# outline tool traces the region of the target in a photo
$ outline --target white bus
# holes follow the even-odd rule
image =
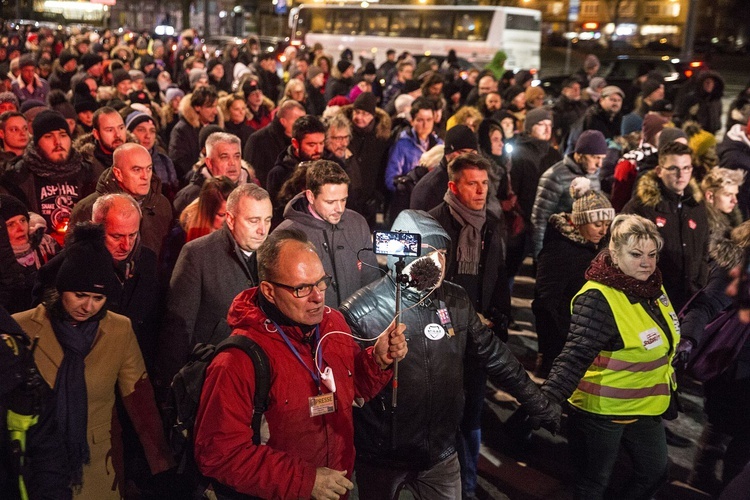
[[[538,69],[540,65],[541,11],[511,7],[429,5],[382,5],[365,3],[361,5],[302,4],[290,10],[289,24],[292,44],[311,46],[318,42],[329,52],[338,54],[346,48],[351,49],[356,57],[363,55],[380,63],[384,61],[386,51],[391,48],[399,52],[406,50],[413,54],[446,55],[453,48],[458,56],[480,66],[490,61],[498,50],[504,50],[508,57],[504,67],[511,69]]]

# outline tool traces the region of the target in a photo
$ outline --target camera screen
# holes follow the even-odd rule
[[[393,232],[377,231],[373,233],[374,253],[382,255],[402,256],[415,257],[420,256],[421,240],[421,236],[416,233],[409,233]]]

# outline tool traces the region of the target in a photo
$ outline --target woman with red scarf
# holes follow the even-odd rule
[[[676,418],[675,379],[672,363],[680,336],[677,315],[662,285],[662,276],[656,264],[663,241],[655,225],[647,219],[633,215],[619,215],[612,221],[609,247],[594,259],[585,274],[587,282],[573,299],[573,310],[567,342],[562,352],[553,365],[543,391],[552,401],[569,403],[569,444],[576,471],[576,498],[590,500],[606,498],[650,499],[667,477],[667,443],[662,419]],[[630,455],[633,473],[619,491],[607,491],[609,480],[621,447]]]

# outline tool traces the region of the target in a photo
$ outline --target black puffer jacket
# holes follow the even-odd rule
[[[509,349],[481,322],[464,290],[448,281],[444,283],[419,305],[422,295],[414,289],[406,289],[402,296],[402,322],[407,325],[406,334],[409,344],[409,354],[399,364],[399,383],[398,404],[393,420],[391,413],[392,388],[389,384],[380,394],[355,412],[355,442],[358,458],[368,463],[408,470],[423,470],[447,458],[456,451],[456,437],[464,406],[464,363],[474,363],[485,368],[491,381],[516,397],[531,414],[546,415],[549,411],[548,404]],[[384,277],[357,292],[341,305],[341,310],[355,335],[373,339],[388,326],[394,315],[395,287],[390,277]],[[407,210],[402,212],[393,227],[413,232],[418,226],[424,243],[443,249],[448,245],[447,235],[437,223],[424,212]],[[438,309],[447,309],[454,335],[441,325]],[[391,426],[395,422],[396,428],[393,444]]]

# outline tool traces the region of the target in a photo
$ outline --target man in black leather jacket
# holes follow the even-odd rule
[[[464,363],[476,363],[485,368],[491,381],[516,397],[536,423],[557,428],[561,407],[546,400],[507,347],[480,319],[463,288],[441,279],[435,289],[421,292],[411,285],[403,290],[401,323],[406,324],[410,355],[399,364],[399,388],[396,408],[392,410],[392,386],[388,386],[375,398],[355,412],[355,445],[357,450],[356,473],[360,496],[363,500],[392,498],[405,486],[418,498],[453,499],[462,497],[456,438],[464,404]],[[386,276],[355,293],[339,307],[356,336],[374,339],[395,316],[395,287],[391,276]],[[427,212],[404,210],[396,220],[392,229],[421,234],[425,258],[445,266],[444,252],[450,245],[449,236]],[[406,275],[414,268],[415,259],[407,259]],[[394,265],[394,257],[389,257],[389,264]]]

